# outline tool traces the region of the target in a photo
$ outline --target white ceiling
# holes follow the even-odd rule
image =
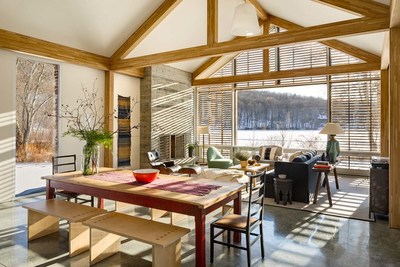
[[[61,1],[47,0],[0,0],[0,28],[83,50],[110,57],[121,45],[152,13],[164,0],[120,0],[116,1],[104,0],[65,0]],[[184,0],[132,51],[127,58],[206,44],[206,34],[207,0]],[[318,3],[312,0],[258,0],[262,7],[269,13],[303,26],[310,26],[356,18],[354,14]],[[226,41],[235,38],[230,33],[230,26],[235,8],[243,0],[219,0],[219,41]],[[383,32],[342,38],[340,40],[375,54],[381,54],[384,36]],[[191,72],[203,63],[206,59],[197,59],[184,62],[173,63],[169,65]],[[388,5],[390,0],[379,0]]]

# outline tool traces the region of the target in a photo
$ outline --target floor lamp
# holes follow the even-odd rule
[[[343,129],[341,127],[339,123],[327,123],[324,127],[320,132],[320,134],[328,134],[330,137],[327,143],[326,152],[326,153],[329,158],[329,162],[332,163],[336,163],[336,159],[340,152],[339,142],[335,139],[336,134],[343,134],[345,133]]]
[[[203,135],[202,144],[202,161],[204,164],[205,160],[204,162],[205,156],[205,135],[208,134],[209,134],[209,127],[207,126],[199,126],[197,130],[199,131],[197,131],[199,135]]]

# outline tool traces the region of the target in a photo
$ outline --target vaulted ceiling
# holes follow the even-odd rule
[[[122,59],[127,59],[187,48],[207,46],[208,39],[207,22],[207,0],[120,0],[116,1],[104,0],[65,0],[61,1],[47,0],[28,1],[24,0],[0,0],[0,29],[32,37],[92,53],[109,58],[119,59],[119,54],[115,54],[127,39],[136,32],[146,34],[139,34],[131,49],[125,50]],[[391,0],[374,1],[370,0],[361,1],[351,0],[250,0],[257,5],[261,17],[263,12],[276,19],[283,19],[303,27],[307,27],[360,18],[385,9]],[[371,32],[364,32],[337,38],[338,40],[376,55],[381,56],[384,39],[384,30],[376,31]],[[235,38],[230,32],[230,27],[235,7],[245,1],[241,0],[218,0],[218,27],[217,42],[231,41]],[[210,52],[205,50],[205,54],[198,54],[194,60],[187,56],[177,62],[166,63],[172,66],[191,72],[195,70],[212,57]],[[141,29],[141,25],[146,26],[147,30]],[[368,14],[360,14],[361,10]],[[370,5],[377,2],[377,6]]]

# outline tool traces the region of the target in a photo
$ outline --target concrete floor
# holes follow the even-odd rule
[[[400,266],[400,230],[389,229],[387,221],[378,219],[375,223],[341,218],[288,209],[266,206],[265,210],[264,239],[266,251],[266,258],[261,262],[260,255],[260,249],[258,244],[252,247],[254,262],[253,266],[378,266]],[[68,243],[66,227],[66,223],[61,222],[62,230],[58,233],[32,241],[28,243],[26,230],[27,212],[20,205],[43,199],[43,195],[21,198],[13,202],[0,204],[0,266],[90,266],[87,252],[72,258],[68,257]],[[124,240],[121,252],[99,263],[94,266],[151,266],[151,247],[140,242]],[[209,266],[246,266],[246,252],[216,245],[214,264]],[[182,266],[194,266],[194,231],[182,240]],[[193,220],[185,219],[178,224],[193,229]],[[149,216],[145,208],[136,208],[135,212],[145,217]],[[107,209],[112,209],[115,204],[109,200],[106,204]],[[212,221],[215,217],[211,215],[207,218]]]

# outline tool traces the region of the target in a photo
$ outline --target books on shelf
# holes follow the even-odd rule
[[[322,163],[316,162],[316,164],[312,167],[316,169],[326,170],[330,170],[332,169],[332,165],[328,163],[329,164],[325,164],[325,162]]]
[[[319,165],[330,165],[329,161],[317,161],[316,164]]]

